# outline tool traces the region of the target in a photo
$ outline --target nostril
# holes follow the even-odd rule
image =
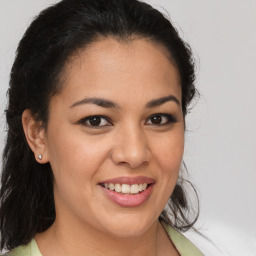
[[[125,165],[133,169],[141,166],[147,164],[150,160],[151,154],[146,141],[147,140],[143,139],[143,135],[140,136],[133,130],[128,131],[134,135],[127,135],[128,133],[123,134],[122,138],[119,138],[119,139],[112,149],[110,153],[113,161],[116,165]]]

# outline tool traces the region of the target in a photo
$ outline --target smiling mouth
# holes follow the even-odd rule
[[[101,183],[100,185],[106,189],[109,190],[116,192],[122,195],[135,195],[140,193],[146,190],[152,183],[147,184],[147,183],[134,184],[128,185],[130,184],[110,183]]]

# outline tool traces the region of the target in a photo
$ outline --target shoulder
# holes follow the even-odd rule
[[[20,246],[1,256],[42,256],[39,250],[35,240],[33,239],[32,238],[31,242],[26,245],[22,246]]]
[[[180,254],[180,255],[185,256],[203,256],[203,253],[188,239],[186,237],[164,221],[161,221],[161,223],[165,229],[170,239],[173,243],[176,248]]]
[[[28,245],[24,246],[20,246],[3,255],[4,256],[32,256],[31,251],[30,253],[30,249]]]

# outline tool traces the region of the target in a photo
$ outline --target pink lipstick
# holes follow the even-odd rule
[[[107,198],[116,204],[123,207],[136,207],[142,205],[149,198],[152,193],[154,184],[155,183],[153,179],[148,177],[139,176],[137,177],[118,177],[111,179],[106,180],[99,183],[100,187]]]

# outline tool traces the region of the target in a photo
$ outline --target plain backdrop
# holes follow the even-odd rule
[[[201,232],[207,235],[219,248],[220,255],[232,255],[255,256],[256,250],[256,108],[256,0],[153,0],[147,1],[157,8],[170,18],[180,33],[181,37],[191,45],[197,64],[197,87],[201,95],[198,101],[187,118],[186,144],[184,160],[187,164],[190,178],[197,187],[200,199],[201,213],[197,226]],[[6,95],[10,70],[14,58],[17,45],[23,34],[35,15],[41,10],[58,1],[50,0],[0,0],[0,125],[0,148],[2,152],[5,136],[4,111],[6,104]],[[207,245],[190,232],[187,235],[205,250],[205,255],[216,255],[207,251]]]

